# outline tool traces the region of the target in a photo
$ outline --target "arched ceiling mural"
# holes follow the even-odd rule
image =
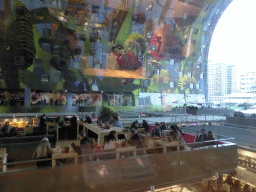
[[[198,94],[207,94],[206,78],[208,50],[213,32],[218,19],[232,0],[42,0],[1,0],[0,39],[1,72],[0,87],[5,88],[18,89],[26,86],[32,89],[74,90],[80,83],[85,84],[88,91],[93,91],[93,86],[97,87],[99,91],[134,92],[139,91],[150,92]]]

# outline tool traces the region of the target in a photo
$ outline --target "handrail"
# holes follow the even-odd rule
[[[216,142],[216,143],[214,146],[220,147],[218,146],[223,144],[218,144],[218,141],[225,141],[232,140],[235,138],[230,138],[228,139],[222,139],[206,141],[201,142],[197,142],[189,144],[179,144],[171,146],[173,147],[179,147],[183,145],[185,146],[198,145],[207,143]],[[60,159],[58,158],[49,158],[45,159],[40,159],[25,161],[21,161],[9,163],[3,163],[0,165],[8,165],[23,164],[37,162],[42,161],[46,161]],[[123,152],[118,152],[116,151],[112,152],[113,151],[109,152],[93,153],[82,155],[77,155],[78,158],[86,157],[90,158],[90,156],[97,155],[105,155],[110,154],[125,153]],[[158,146],[160,147],[145,148],[141,148],[133,150],[128,150],[124,152],[129,152],[149,150],[160,149],[162,149],[166,146]],[[71,157],[67,157],[65,158],[60,158],[63,159],[68,159]],[[180,150],[183,151],[190,151],[185,149],[186,150]],[[193,146],[191,149],[192,152],[193,148]],[[201,147],[205,147],[207,146],[203,146]],[[180,152],[179,151],[175,151],[178,152]],[[148,154],[143,154],[146,155]]]
[[[158,188],[162,187],[162,188],[168,185],[168,186],[172,186],[177,185],[183,183],[181,184],[188,183],[192,184],[194,183],[198,183],[198,180],[202,179],[200,178],[212,177],[212,174],[206,174],[208,175],[203,175],[195,177],[188,179],[179,180],[174,182],[171,182],[159,185],[157,185],[153,186]],[[139,189],[136,189],[128,192],[134,192],[144,190],[142,191],[146,190],[150,190],[150,188],[143,188]],[[233,169],[230,170],[220,171],[217,173],[228,173],[233,171]]]

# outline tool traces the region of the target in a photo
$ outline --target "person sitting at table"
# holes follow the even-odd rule
[[[136,120],[131,124],[130,128],[138,129],[139,128],[139,124],[137,120]]]
[[[91,144],[90,138],[84,133],[86,132],[82,132],[78,135],[80,142],[80,146],[74,144],[76,143],[72,142],[71,144],[71,148],[72,147],[74,151],[78,153],[78,155],[82,155],[84,151],[85,152],[87,152],[85,153],[89,152],[90,146],[90,142]],[[86,149],[83,149],[84,148]]]
[[[53,151],[52,151],[50,143],[48,138],[46,137],[44,137],[40,142],[36,149],[35,150],[32,156],[33,159],[37,159],[37,160],[41,159],[45,159],[52,158]],[[46,160],[48,161],[37,161],[36,164],[37,168],[42,168],[51,166],[51,160]]]
[[[124,124],[120,121],[120,117],[118,117],[116,121],[116,119],[114,119],[113,126],[116,127],[124,128],[123,125]]]
[[[175,125],[171,125],[170,129],[171,133],[170,131],[170,137],[172,141],[178,141],[180,145],[180,148],[181,150],[186,148],[185,142],[182,136],[178,130],[177,129]]]
[[[11,126],[9,125],[9,121],[7,121],[1,129],[3,135],[6,137],[8,136],[10,129],[11,131]]]
[[[177,125],[176,123],[175,125],[174,125],[177,131],[179,131],[180,135],[182,132],[182,131]]]
[[[205,133],[205,129],[201,129],[201,134],[200,135],[196,137],[196,142],[198,142],[207,141],[208,139],[207,135]]]
[[[43,114],[40,118],[39,127],[39,131],[43,133],[46,129],[47,128],[46,119],[46,114]]]
[[[130,144],[134,146],[136,146],[136,148],[143,148],[144,146],[143,141],[140,134],[138,134],[136,129],[132,128],[131,131],[131,136],[129,140],[128,139],[128,144]]]
[[[113,131],[110,132],[109,135],[106,136],[106,140],[104,148],[104,150],[109,150],[114,149],[119,146],[118,142],[117,144],[118,138],[117,132],[113,130]]]
[[[91,118],[87,115],[85,115],[85,117],[84,122],[90,124],[92,124],[92,122]]]
[[[145,130],[147,133],[148,131],[148,123],[145,119],[144,121],[143,119],[142,126]]]
[[[105,141],[104,150],[106,152],[114,152],[117,147],[119,147],[118,139],[118,135],[117,135],[116,131],[111,131],[106,137]],[[115,153],[112,153],[108,154],[104,154],[102,158],[105,159],[114,159],[116,158],[116,154]]]
[[[156,122],[154,130],[153,128],[151,132],[151,137],[161,137],[162,136],[162,132],[160,128],[160,124],[157,122]]]
[[[118,121],[118,117],[119,117],[117,113],[113,113],[113,119],[114,121]]]
[[[215,137],[213,133],[211,132],[213,131],[208,131],[207,138],[207,140],[215,140]]]
[[[162,131],[167,129],[166,126],[165,122],[161,122],[160,124],[160,128]]]
[[[176,141],[180,140],[179,139],[180,132],[179,134],[179,132],[174,125],[171,125],[170,128],[170,136],[171,140]]]

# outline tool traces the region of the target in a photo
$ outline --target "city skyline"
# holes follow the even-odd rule
[[[256,5],[256,0],[234,0],[228,7],[224,12],[219,21],[214,31],[210,47],[208,60],[214,63],[225,63],[229,65],[235,65],[237,69],[237,77],[239,78],[241,74],[251,71],[256,71],[256,66],[252,65],[254,61],[255,48],[253,46],[256,42],[255,34],[256,32],[256,28],[252,24],[256,17],[254,12],[254,8]]]

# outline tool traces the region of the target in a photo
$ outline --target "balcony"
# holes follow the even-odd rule
[[[8,191],[16,189],[19,191],[85,191],[109,191],[130,191],[174,182],[178,183],[183,180],[194,178],[205,178],[213,176],[216,172],[223,173],[228,172],[236,168],[238,163],[237,146],[230,137],[229,139],[215,140],[215,143],[210,142],[185,144],[185,149],[181,150],[176,149],[164,151],[164,146],[154,148],[154,153],[148,153],[149,148],[140,149],[129,151],[117,151],[110,153],[95,153],[81,156],[77,156],[75,162],[80,160],[84,162],[62,166],[57,166],[53,168],[46,168],[41,170],[29,169],[18,171],[8,172],[0,174],[0,181],[1,191]],[[35,163],[35,161],[29,161],[25,162],[16,162],[24,165],[27,163]],[[54,160],[61,157],[54,157]]]

